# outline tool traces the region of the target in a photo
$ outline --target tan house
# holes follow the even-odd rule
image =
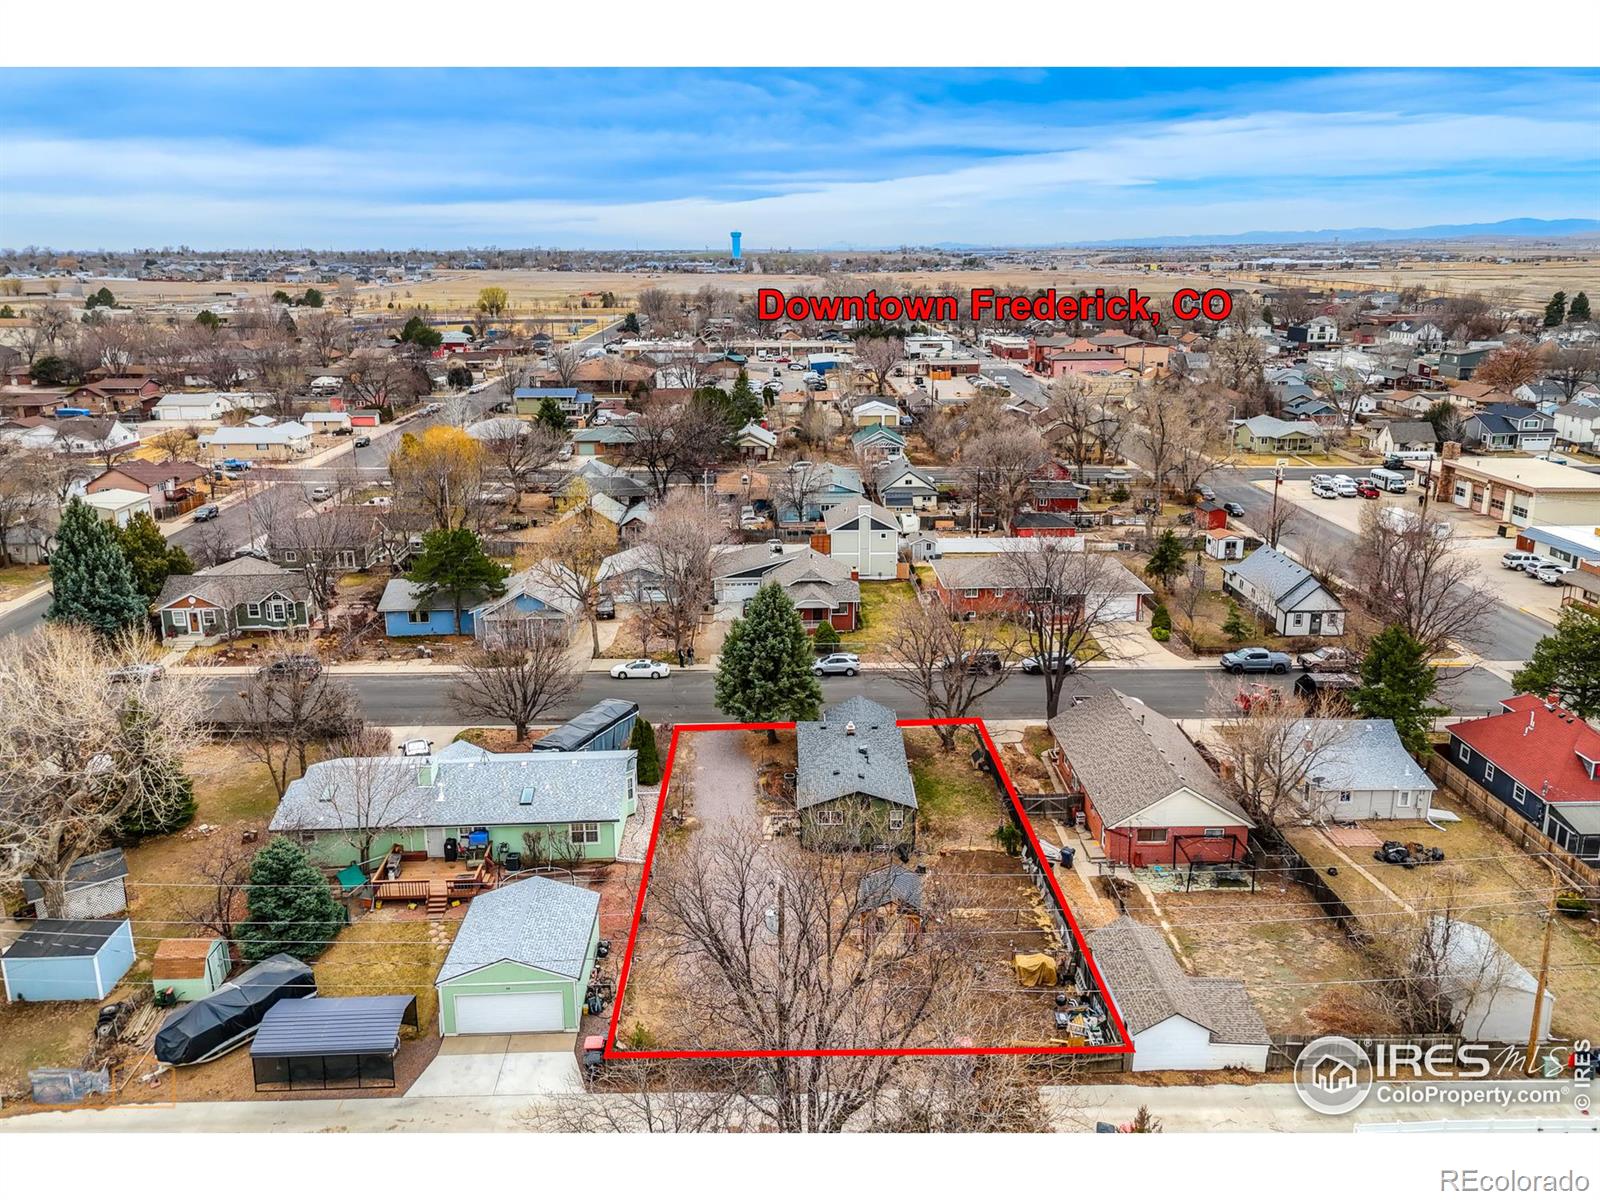
[[[1517,526],[1548,525],[1600,526],[1600,476],[1543,458],[1498,456],[1455,457],[1442,461],[1436,496],[1439,501]]]

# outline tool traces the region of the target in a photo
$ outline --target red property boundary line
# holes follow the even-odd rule
[[[841,1048],[750,1050],[624,1050],[616,1047],[618,1027],[659,835],[680,734],[684,732],[795,730],[795,722],[761,723],[692,723],[674,725],[659,792],[656,810],[603,1053],[607,1059],[703,1059],[781,1057],[870,1057],[893,1056],[1054,1054],[1059,1055],[1103,1055],[1133,1052],[1135,1048],[1073,913],[1048,866],[1042,871],[1056,901],[1065,915],[1075,943],[1089,969],[1121,1042],[1097,1047],[1046,1046],[883,1048],[845,1049]],[[1040,865],[1046,862],[1040,843],[984,723],[977,717],[897,720],[896,727],[969,726],[975,728],[1006,791],[1024,833]]]

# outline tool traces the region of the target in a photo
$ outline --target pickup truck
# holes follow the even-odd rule
[[[1282,675],[1288,671],[1291,664],[1288,654],[1259,647],[1249,647],[1223,654],[1219,663],[1225,671],[1234,674],[1250,672],[1269,672]]]

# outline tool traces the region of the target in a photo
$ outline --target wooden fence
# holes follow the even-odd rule
[[[1600,871],[1576,857],[1545,835],[1497,797],[1476,783],[1437,752],[1429,758],[1425,768],[1430,777],[1446,792],[1451,802],[1463,805],[1493,826],[1526,853],[1539,855],[1556,866],[1569,884],[1583,891],[1592,899],[1600,899]]]
[[[1376,1048],[1380,1046],[1416,1046],[1425,1053],[1439,1046],[1448,1047],[1453,1053],[1468,1039],[1456,1034],[1429,1034],[1412,1036],[1402,1035],[1367,1037],[1353,1037],[1346,1039],[1357,1044],[1371,1058],[1375,1057]],[[1292,1068],[1305,1047],[1325,1035],[1317,1034],[1272,1035],[1266,1066],[1267,1071]]]

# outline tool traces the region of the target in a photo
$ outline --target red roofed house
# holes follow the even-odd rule
[[[1501,702],[1503,712],[1450,725],[1447,761],[1570,853],[1600,866],[1600,732],[1559,704],[1557,698],[1522,694]]]

